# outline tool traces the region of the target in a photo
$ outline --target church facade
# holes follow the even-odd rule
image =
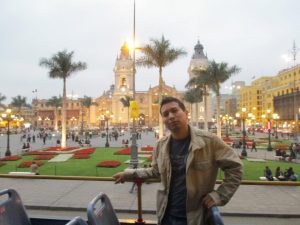
[[[87,109],[81,106],[80,99],[67,99],[66,105],[67,115],[66,121],[68,128],[82,129],[89,127],[99,127],[104,128],[105,124],[105,118],[108,120],[110,125],[126,127],[131,121],[129,117],[129,108],[122,103],[120,99],[126,96],[132,97],[133,93],[133,62],[127,45],[123,44],[118,55],[113,69],[114,75],[114,82],[107,91],[104,91],[102,95],[93,99],[96,104]],[[144,91],[136,91],[135,97],[139,104],[139,117],[136,124],[141,127],[143,126],[156,127],[159,123],[159,85],[151,87]],[[61,110],[48,105],[46,99],[35,99],[33,102],[35,114],[33,121],[34,126],[53,127],[56,123],[61,126]],[[188,68],[189,78],[194,77],[193,69],[205,69],[208,64],[208,60],[206,56],[203,52],[203,46],[198,42],[194,49],[194,53],[191,60]],[[185,104],[190,113],[189,116],[193,125],[200,125],[204,123],[204,106],[203,102],[191,105],[185,101]],[[163,80],[162,91],[162,95],[176,97],[184,101],[184,91],[179,91],[174,87],[169,86]],[[211,96],[208,96],[207,107],[208,105],[208,122],[212,122],[211,101]]]

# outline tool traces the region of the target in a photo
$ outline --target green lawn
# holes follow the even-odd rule
[[[97,162],[108,160],[116,160],[122,162],[124,162],[131,157],[128,155],[114,155],[113,153],[120,149],[116,148],[97,148],[94,152],[89,159],[71,159],[65,162],[55,163],[47,163],[39,168],[40,174],[45,175],[77,176],[89,176],[110,177],[117,172],[122,171],[129,165],[123,163],[118,167],[114,168],[110,168],[96,167]],[[243,180],[258,180],[259,176],[263,176],[263,173],[265,166],[269,166],[274,173],[277,166],[280,166],[283,171],[289,167],[293,167],[295,172],[300,175],[300,164],[291,163],[287,162],[271,161],[261,162],[250,162],[245,159],[243,161],[245,169]],[[0,167],[0,174],[6,174],[11,171],[30,171],[30,168],[19,168],[15,167],[21,162],[26,161],[32,161],[35,156],[22,156],[22,159],[15,161],[7,161],[5,166]],[[223,175],[220,171],[218,179],[222,179]],[[151,163],[146,161],[146,158],[143,158],[146,164]],[[46,162],[48,160],[43,160]]]

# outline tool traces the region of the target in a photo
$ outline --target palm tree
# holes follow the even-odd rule
[[[5,99],[6,101],[6,96],[1,94],[0,92],[0,107],[5,108],[5,105],[2,103]]]
[[[230,67],[229,67],[228,63],[225,62],[217,63],[215,61],[211,61],[207,69],[207,74],[209,75],[210,79],[209,86],[213,91],[216,95],[217,99],[217,116],[216,114],[217,120],[217,134],[220,138],[221,136],[221,126],[220,113],[221,97],[220,92],[221,84],[228,80],[232,75],[241,71],[242,70],[235,65]]]
[[[49,74],[50,78],[57,79],[55,78],[62,79],[63,81],[63,88],[62,109],[62,136],[61,145],[63,148],[66,147],[66,92],[66,81],[73,73],[86,69],[87,67],[86,63],[82,62],[73,62],[73,58],[74,52],[67,52],[67,50],[65,50],[54,54],[50,59],[44,58],[41,59],[39,65],[44,67],[49,68]]]
[[[172,48],[170,42],[164,38],[164,35],[160,40],[158,39],[152,39],[150,40],[150,44],[148,44],[142,48],[141,49],[142,54],[143,52],[143,56],[137,60],[137,65],[145,66],[150,68],[151,67],[155,67],[159,69],[159,102],[161,102],[162,98],[162,92],[163,92],[162,88],[163,84],[162,69],[177,59],[181,56],[186,55],[186,52],[182,49],[178,49]],[[163,137],[163,125],[161,116],[159,114],[159,137]]]
[[[55,109],[54,117],[55,125],[54,129],[57,130],[58,130],[58,120],[57,116],[58,108],[62,106],[62,100],[61,96],[57,97],[58,96],[54,96],[48,100],[46,104],[48,106],[54,107]]]
[[[9,104],[13,107],[17,108],[18,110],[18,115],[21,115],[22,107],[30,107],[30,105],[26,103],[26,97],[23,97],[20,95],[17,96],[12,98],[12,102]]]
[[[88,127],[90,127],[90,107],[93,105],[98,105],[95,101],[94,103],[92,97],[84,96],[85,97],[80,100],[81,104],[81,106],[87,108],[88,112]]]
[[[126,95],[120,99],[120,101],[123,105],[124,108],[128,108],[128,131],[130,131],[130,112],[129,114],[130,101],[132,101],[132,97]]]
[[[191,90],[195,90],[194,89],[199,91],[203,97],[204,105],[204,130],[208,131],[208,122],[207,117],[208,119],[207,110],[208,109],[207,102],[207,98],[209,95],[209,91],[207,87],[209,81],[209,77],[208,79],[207,76],[206,70],[198,69],[194,69],[193,72],[194,76],[190,79],[186,85],[187,88],[191,88]]]
[[[192,106],[195,102],[196,103],[202,102],[203,98],[203,93],[202,89],[198,88],[193,88],[195,89],[189,89],[189,90],[185,92],[184,96],[184,100],[187,102],[189,102],[191,107],[190,108],[190,114],[192,111]],[[198,127],[198,107],[196,107],[196,121]],[[193,121],[193,118],[191,118],[191,121]]]

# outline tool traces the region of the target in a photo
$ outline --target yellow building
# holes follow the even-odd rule
[[[279,96],[292,94],[295,86],[296,91],[300,91],[300,65],[295,65],[297,66],[291,68],[282,70],[278,72],[277,76],[264,76],[257,79],[252,82],[250,86],[246,86],[240,89],[240,94],[239,107],[238,111],[240,112],[243,107],[248,111],[245,112],[253,114],[258,121],[263,121],[262,117],[268,118],[268,109],[270,113],[271,118],[273,113],[278,113],[274,107],[274,97]],[[293,119],[285,122],[289,123],[293,123]],[[292,103],[289,107],[293,107]]]

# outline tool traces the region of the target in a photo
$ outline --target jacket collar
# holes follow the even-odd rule
[[[204,132],[193,127],[189,125],[190,130],[191,140],[190,144],[189,151],[194,151],[198,149],[202,149],[205,145],[205,142],[203,140],[203,136],[205,136]],[[161,141],[163,142],[165,146],[168,146],[167,149],[170,145],[171,137],[171,133],[169,136],[163,137]]]

